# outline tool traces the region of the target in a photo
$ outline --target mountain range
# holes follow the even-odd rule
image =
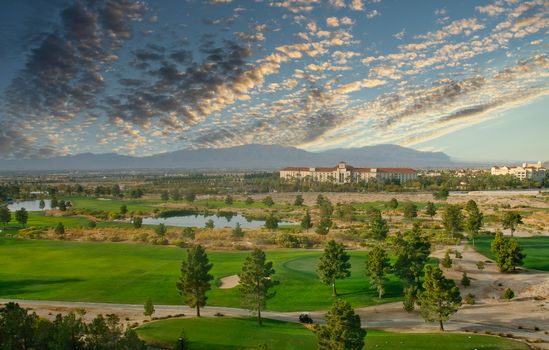
[[[424,152],[395,145],[381,145],[344,149],[335,149],[319,152],[311,152],[296,148],[276,145],[267,145],[252,144],[227,148],[183,150],[142,157],[127,156],[113,153],[99,154],[86,153],[74,155],[62,156],[44,159],[10,160],[0,160],[0,171],[18,171],[45,170],[49,171],[86,170],[162,169],[231,170],[272,170],[288,166],[334,166],[340,161],[345,161],[352,166],[361,167],[414,167],[421,168],[444,167],[454,167],[458,165],[451,160],[449,156],[441,152]]]

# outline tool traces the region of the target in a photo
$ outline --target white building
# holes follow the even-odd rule
[[[346,164],[345,162],[341,162],[335,167],[330,167],[326,168],[320,167],[287,167],[280,170],[280,178],[288,181],[306,179],[322,182],[332,182],[338,184],[357,182],[363,181],[365,182],[372,178],[378,180],[387,180],[396,179],[403,183],[417,178],[417,173],[414,169],[408,168],[356,168]]]
[[[512,175],[516,177],[521,180],[530,179],[536,181],[542,181],[546,176],[546,169],[542,165],[541,160],[536,163],[523,163],[522,166],[492,166],[491,171],[491,175]]]

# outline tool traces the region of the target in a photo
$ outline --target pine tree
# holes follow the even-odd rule
[[[55,228],[55,232],[57,236],[62,237],[63,237],[65,233],[65,229],[63,223],[59,222]]]
[[[474,200],[469,200],[466,205],[465,210],[467,215],[464,226],[465,230],[473,240],[473,246],[474,244],[474,238],[479,232],[482,226],[483,220],[484,218],[482,212],[480,212],[479,208]]]
[[[496,264],[501,272],[505,272],[514,271],[516,268],[516,266],[521,266],[526,255],[522,253],[522,249],[519,245],[517,240],[513,238],[509,238],[503,237],[502,231],[497,231],[494,239],[491,243],[491,252],[495,255],[496,259]]]
[[[307,231],[313,226],[309,210],[306,210],[306,212],[302,219],[302,220],[300,224],[301,228]]]
[[[7,225],[11,220],[11,213],[9,209],[5,206],[0,206],[0,223],[4,224],[3,225],[4,230],[5,229]]]
[[[512,238],[513,236],[514,231],[515,233],[516,228],[519,224],[523,224],[522,218],[521,214],[511,211],[505,213],[502,220],[502,224],[504,229],[510,229],[511,235]]]
[[[244,233],[241,227],[240,223],[237,222],[234,229],[232,231],[232,236],[235,237],[239,238],[244,236]]]
[[[381,211],[375,209],[370,211],[369,219],[368,224],[369,232],[372,238],[380,240],[384,240],[387,236],[389,229],[386,220],[382,219]]]
[[[390,268],[390,261],[387,253],[384,249],[379,246],[375,246],[369,253],[366,262],[366,273],[370,278],[370,282],[373,288],[378,291],[378,297],[381,299],[385,291],[384,284],[386,275]]]
[[[443,322],[448,320],[449,316],[457,311],[461,305],[462,299],[459,290],[453,280],[445,278],[441,269],[430,265],[426,265],[424,271],[423,290],[419,291],[417,296],[421,314],[425,321],[432,322],[439,321],[440,331],[444,331]]]
[[[244,303],[252,310],[257,311],[257,319],[260,326],[262,325],[261,310],[265,308],[267,301],[276,294],[270,289],[278,284],[278,281],[272,279],[272,275],[275,273],[272,262],[266,262],[266,257],[264,252],[260,249],[255,249],[246,259],[239,275],[239,287]]]
[[[304,200],[302,196],[303,195],[298,195],[295,197],[294,204],[296,206],[302,206],[304,202]]]
[[[21,209],[16,211],[15,213],[15,217],[18,222],[22,225],[26,225],[26,224],[28,220],[28,213],[25,208],[21,208]]]
[[[337,299],[325,316],[325,325],[318,327],[316,331],[318,338],[319,350],[361,350],[364,346],[364,339],[367,332],[361,328],[361,322],[360,317],[356,315],[350,304],[343,300]]]
[[[345,248],[343,244],[336,243],[333,239],[327,242],[323,255],[320,258],[320,260],[317,269],[320,279],[324,284],[332,286],[332,297],[337,297],[336,280],[339,279],[343,279],[350,276],[350,269],[351,265],[349,261],[351,257],[345,252]]]
[[[187,259],[182,262],[181,267],[181,276],[176,285],[181,295],[184,296],[186,304],[190,307],[196,307],[197,316],[200,316],[200,307],[205,307],[207,299],[206,292],[211,289],[211,285],[210,281],[213,280],[213,276],[209,272],[213,266],[210,262],[204,249],[201,245],[195,245],[187,251]]]
[[[430,216],[432,221],[432,219],[436,214],[437,210],[435,204],[429,201],[430,202],[427,202],[425,209],[426,214]]]
[[[453,237],[458,233],[462,231],[463,227],[463,217],[461,213],[461,207],[458,205],[452,205],[450,204],[445,207],[442,217],[444,227],[447,234]]]
[[[152,316],[155,312],[155,309],[151,298],[149,297],[146,301],[144,305],[144,315],[152,318]]]
[[[264,226],[269,230],[276,230],[278,227],[278,218],[277,218],[271,213],[266,219]]]
[[[410,202],[408,202],[404,204],[403,209],[403,213],[405,218],[409,220],[411,220],[417,217],[417,207],[414,203]]]
[[[441,262],[441,265],[445,268],[451,268],[452,266],[452,260],[450,257],[449,251],[448,249],[445,253],[444,257]]]

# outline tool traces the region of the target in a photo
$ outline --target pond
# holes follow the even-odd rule
[[[238,222],[242,228],[259,228],[264,226],[265,222],[264,220],[249,220],[240,214],[228,215],[213,215],[192,214],[188,215],[182,215],[163,218],[143,218],[143,224],[156,225],[162,223],[168,226],[187,227],[205,227],[206,221],[213,220],[215,228],[234,228]],[[279,222],[279,225],[294,225],[294,223],[286,222]]]
[[[25,208],[28,211],[38,211],[47,210],[51,209],[51,200],[48,199],[44,200],[45,204],[45,208],[41,210],[39,206],[40,200],[31,200],[14,202],[10,204],[8,204],[8,209],[12,212],[14,212],[21,209],[21,208]]]

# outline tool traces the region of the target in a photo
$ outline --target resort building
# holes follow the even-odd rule
[[[491,171],[491,175],[512,175],[516,177],[521,180],[530,179],[536,181],[542,181],[546,176],[546,169],[542,165],[541,161],[535,163],[523,163],[522,166],[492,166]]]
[[[335,167],[287,167],[280,170],[280,178],[288,181],[297,180],[304,180],[308,179],[312,181],[325,182],[331,182],[336,184],[340,184],[366,181],[373,179],[384,181],[397,180],[404,182],[417,178],[417,173],[414,169],[408,168],[356,168],[346,164],[345,162],[341,162]]]

